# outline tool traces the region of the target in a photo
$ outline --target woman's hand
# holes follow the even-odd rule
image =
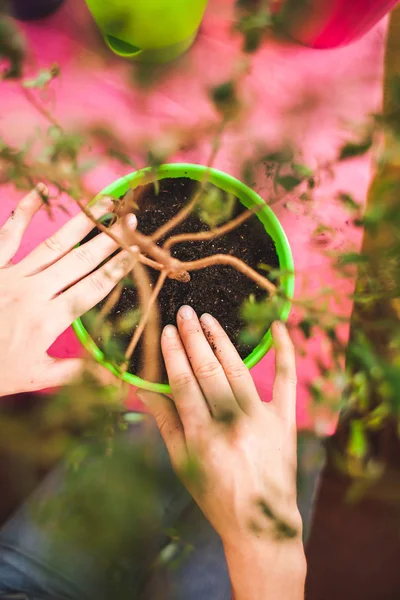
[[[199,321],[191,307],[183,306],[177,316],[178,331],[172,324],[165,328],[162,337],[162,348],[173,396],[173,401],[163,395],[140,391],[140,396],[149,407],[155,418],[169,452],[173,466],[208,519],[219,534],[224,545],[236,599],[301,598],[304,592],[305,562],[301,538],[302,525],[296,502],[296,423],[295,416],[296,378],[294,349],[285,326],[281,323],[273,323],[273,333],[276,355],[276,372],[272,401],[267,404],[261,402],[250,374],[225,332],[211,315],[203,315]],[[194,478],[189,476],[187,466],[193,459],[202,471]]]
[[[82,213],[74,218],[17,264],[13,265],[11,261],[19,246],[23,235],[33,216],[43,204],[42,196],[46,193],[46,187],[41,184],[23,198],[0,231],[0,312],[1,316],[0,339],[0,395],[36,390],[67,383],[82,371],[83,359],[58,359],[48,356],[47,350],[61,333],[76,319],[103,299],[131,268],[136,248],[132,247],[132,254],[123,250],[100,268],[94,271],[102,262],[118,249],[118,245],[103,233],[80,247],[74,248],[93,228],[91,220]],[[132,215],[114,226],[114,232],[129,245],[129,232],[136,228],[136,218]],[[104,199],[93,206],[92,215],[99,218],[111,210],[112,201]]]

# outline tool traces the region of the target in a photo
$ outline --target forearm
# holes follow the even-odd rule
[[[261,539],[255,535],[245,540],[236,539],[234,543],[223,543],[228,566],[234,600],[303,600],[306,572],[306,562],[303,545],[300,537],[291,540],[287,539],[277,540]]]

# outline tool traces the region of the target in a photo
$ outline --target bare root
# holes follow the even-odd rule
[[[211,266],[218,265],[229,265],[245,275],[271,294],[275,294],[277,290],[276,286],[268,279],[264,277],[241,260],[238,258],[230,255],[220,254],[214,254],[216,255],[206,257],[195,261],[181,263],[181,267],[187,271],[198,270]]]
[[[153,381],[157,380],[157,372],[149,372],[152,368],[153,362],[155,359],[158,373],[158,346],[153,341],[159,339],[160,332],[159,317],[158,311],[156,307],[156,301],[164,283],[167,275],[167,271],[162,271],[151,294],[149,292],[148,281],[146,281],[146,292],[143,288],[142,294],[139,293],[140,305],[146,307],[141,316],[140,321],[135,330],[125,354],[126,364],[129,361],[138,343],[143,332],[145,336],[144,347],[144,373],[143,375],[146,380]],[[136,264],[136,271],[138,266],[143,272],[145,268]],[[137,271],[135,274],[135,281],[139,280]]]
[[[162,286],[165,280],[165,273],[162,271],[153,292],[147,271],[140,263],[136,263],[133,268],[133,274],[134,280],[137,286],[140,306],[143,311],[139,322],[136,328],[125,353],[125,361],[122,369],[126,370],[130,359],[143,332],[144,335],[143,354],[143,367],[141,375],[146,381],[157,381],[159,377],[160,361],[159,347],[154,341],[160,338],[160,322],[158,306],[155,301]]]

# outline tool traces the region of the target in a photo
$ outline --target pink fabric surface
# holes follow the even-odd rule
[[[104,50],[83,1],[68,0],[60,11],[49,19],[22,25],[31,49],[31,72],[56,62],[61,66],[61,76],[51,84],[51,94],[45,101],[63,125],[79,130],[80,126],[101,121],[111,124],[128,141],[165,133],[170,127],[200,125],[216,118],[207,96],[208,87],[231,78],[234,61],[238,58],[240,39],[231,33],[233,1],[215,0],[210,3],[198,39],[188,55],[166,69],[165,73],[147,95],[130,85],[131,65]],[[362,122],[366,115],[379,109],[381,90],[382,62],[386,22],[383,21],[357,43],[343,49],[319,51],[279,41],[268,41],[254,58],[250,72],[244,80],[243,95],[247,108],[247,116],[239,127],[226,133],[214,166],[240,177],[240,165],[245,157],[250,157],[256,144],[294,138],[302,150],[305,162],[312,166],[334,158],[338,147],[346,137],[345,124]],[[296,300],[318,294],[320,290],[333,284],[340,295],[339,310],[344,315],[350,315],[351,303],[348,297],[354,282],[336,279],[329,251],[359,248],[361,231],[353,227],[334,197],[338,190],[345,190],[364,203],[371,173],[370,156],[340,165],[318,189],[315,203],[309,207],[293,202],[277,204],[274,209],[289,237],[296,266]],[[299,427],[314,427],[325,434],[332,430],[335,419],[312,409],[307,385],[317,376],[316,360],[325,354],[323,339],[317,336],[307,342],[295,331],[294,337],[298,353],[299,392],[297,414]],[[44,118],[28,103],[17,83],[3,83],[0,98],[0,132],[7,142],[19,144],[48,126]],[[16,257],[22,257],[69,218],[57,208],[51,221],[43,211],[36,215]],[[271,351],[251,372],[264,401],[271,397],[274,357]],[[115,164],[108,163],[99,167],[87,181],[94,193],[125,172]],[[319,98],[314,111],[304,111],[304,119],[294,125],[293,114],[289,110],[300,91]],[[209,153],[209,145],[205,142],[175,154],[173,161],[205,163]],[[59,356],[73,356],[81,351],[72,331],[68,330],[54,345],[52,352]],[[9,186],[1,186],[0,191],[0,221],[4,220],[21,195]],[[326,240],[316,240],[312,234],[320,220],[336,229],[336,235]],[[261,175],[254,187],[268,202],[269,182]],[[299,317],[298,309],[294,308],[289,321],[294,325]],[[69,203],[71,214],[78,212],[76,207]],[[295,113],[299,115],[303,107],[297,106]],[[344,326],[343,337],[349,333]]]

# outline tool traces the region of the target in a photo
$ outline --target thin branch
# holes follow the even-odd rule
[[[164,249],[168,250],[177,244],[190,241],[204,241],[214,239],[223,235],[233,230],[246,221],[257,212],[257,209],[253,210],[247,210],[235,218],[221,226],[207,231],[195,233],[184,233],[173,236],[167,239],[163,246]]]
[[[123,290],[123,286],[121,280],[115,287],[109,295],[106,301],[97,315],[100,317],[100,320],[104,319],[109,313],[119,300]]]
[[[169,252],[166,251],[153,242],[150,236],[146,236],[137,231],[132,232],[132,240],[140,249],[153,255],[159,262],[152,262],[151,266],[156,269],[162,272],[164,268],[168,270],[165,274],[164,281],[167,276],[178,280],[182,282],[188,282],[190,278],[187,273],[192,270],[198,270],[212,265],[221,264],[228,264],[254,281],[261,287],[266,290],[271,294],[275,294],[277,289],[274,284],[251,268],[238,258],[229,255],[219,254],[203,258],[196,261],[183,262],[170,256]],[[97,223],[96,219],[79,200],[75,200],[83,207],[82,209],[93,220]],[[112,234],[111,237],[123,247],[117,237]],[[108,228],[100,224],[104,229],[106,233],[110,234]],[[234,220],[225,225],[231,225]],[[241,217],[247,213],[242,213]]]
[[[175,258],[171,257],[170,253],[154,243],[150,236],[147,236],[137,231],[131,233],[132,241],[143,251],[152,256],[155,260],[163,265],[163,268],[167,269],[169,275],[173,278],[185,283],[186,282],[190,281],[190,276],[181,266],[181,261]]]
[[[162,271],[159,276],[156,284],[150,297],[148,301],[145,305],[146,306],[145,310],[142,315],[140,321],[138,325],[127,349],[125,353],[126,361],[129,361],[145,328],[150,315],[154,305],[164,283],[167,276],[167,271]],[[150,340],[150,345],[154,345],[154,340]],[[144,305],[141,303],[142,307]]]
[[[63,129],[61,125],[53,115],[37,100],[35,96],[30,89],[26,88],[21,85],[21,89],[30,104],[47,120],[54,126],[63,131]]]
[[[157,270],[162,270],[166,265],[166,259],[168,263],[168,255],[164,254],[163,257],[163,262],[157,262],[150,259],[141,253],[137,254],[134,249],[125,243],[110,231],[110,228],[106,226],[97,220],[86,206],[78,199],[74,198],[75,201],[84,213],[93,223],[99,230],[107,235],[123,249],[136,256],[141,263]],[[150,246],[146,243],[147,237],[140,233],[141,244],[138,243],[136,235],[140,232],[130,232],[133,243],[138,245],[141,249],[145,250]],[[171,263],[171,269],[176,269],[177,265]],[[180,279],[180,277],[176,277],[176,274],[171,274],[172,278]]]
[[[201,195],[204,189],[202,185],[200,184],[190,202],[189,202],[173,217],[170,220],[160,227],[152,234],[151,239],[155,242],[159,241],[163,237],[173,229],[179,225],[183,220],[190,215],[193,210],[198,202]]]
[[[134,280],[137,286],[139,303],[140,308],[144,311],[128,346],[126,353],[126,360],[122,366],[123,370],[128,369],[130,359],[142,333],[144,333],[143,356],[143,369],[141,376],[148,381],[158,381],[159,377],[160,355],[159,345],[154,341],[159,340],[160,334],[160,320],[158,306],[152,299],[153,294],[150,280],[146,268],[139,263],[133,266],[133,274]],[[139,328],[142,330],[137,334]]]
[[[142,264],[152,268],[156,270],[161,270],[164,268],[164,264],[153,260],[142,254],[139,254],[139,260]]]
[[[257,283],[261,287],[266,290],[272,295],[276,293],[277,289],[273,283],[261,275],[238,258],[230,255],[220,254],[216,254],[195,261],[181,262],[181,268],[187,271],[198,270],[211,266],[220,265],[227,265],[231,266]]]
[[[186,204],[180,211],[166,223],[160,227],[151,235],[151,239],[155,242],[159,241],[163,237],[170,231],[179,225],[193,210],[198,202],[201,195],[208,180],[210,170],[214,162],[220,146],[221,138],[227,123],[227,119],[223,119],[220,124],[215,137],[213,141],[212,148],[209,159],[207,163],[207,167],[200,182],[200,184],[195,193],[191,201]]]

